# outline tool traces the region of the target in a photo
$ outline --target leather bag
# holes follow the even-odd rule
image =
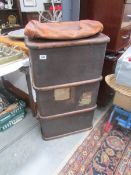
[[[32,20],[26,26],[24,32],[24,34],[30,38],[39,38],[52,39],[59,40],[76,39],[85,38],[96,34],[103,31],[103,26],[100,22],[91,20],[72,21],[70,22],[60,22],[42,23],[38,22],[40,21]]]

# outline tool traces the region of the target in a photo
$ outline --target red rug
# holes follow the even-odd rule
[[[112,127],[109,133],[103,133],[103,127],[105,123],[105,119],[102,119],[90,134],[83,142],[78,148],[73,155],[59,174],[60,175],[131,175],[131,132],[127,131],[128,130],[121,129],[117,126],[116,125]]]

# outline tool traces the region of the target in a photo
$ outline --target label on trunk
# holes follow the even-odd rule
[[[70,99],[70,88],[62,88],[60,89],[55,89],[54,91],[54,95],[55,101],[59,101],[68,100]]]
[[[39,55],[39,59],[42,60],[46,60],[47,59],[47,55]]]
[[[90,92],[84,92],[80,98],[79,102],[79,106],[89,105],[91,103],[92,97],[92,93]]]

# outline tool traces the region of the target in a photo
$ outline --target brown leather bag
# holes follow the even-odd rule
[[[74,39],[85,38],[96,34],[103,31],[103,26],[100,22],[92,20],[85,20],[69,22],[61,22],[43,23],[38,22],[40,21],[32,20],[26,25],[24,33],[27,36],[30,38],[39,38],[52,39],[61,40],[70,39]]]

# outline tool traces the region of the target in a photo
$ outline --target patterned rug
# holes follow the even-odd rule
[[[111,129],[109,133],[104,133],[103,130],[104,125],[106,120],[104,119],[103,118],[91,132],[90,134],[77,149],[73,155],[59,174],[60,175],[131,175],[131,132],[121,128],[116,125],[114,125]]]

